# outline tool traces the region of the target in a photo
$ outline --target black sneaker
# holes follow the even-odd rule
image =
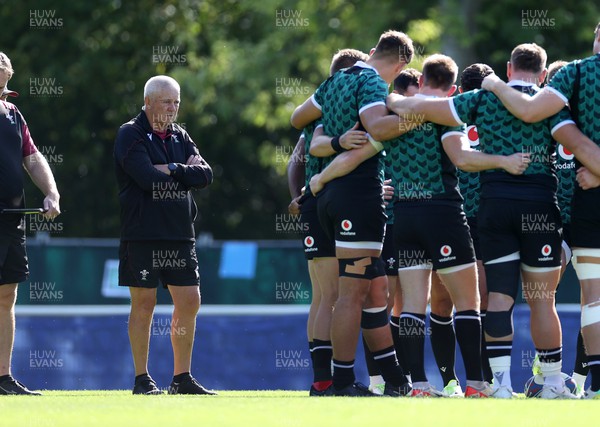
[[[0,395],[41,395],[41,393],[29,390],[21,383],[10,376],[8,379],[3,380],[0,384]]]
[[[204,387],[199,383],[193,377],[189,376],[182,380],[181,382],[177,383],[174,380],[170,385],[168,390],[168,394],[180,394],[203,395],[214,395],[218,394],[215,391],[209,390]]]
[[[133,390],[133,395],[158,395],[163,393],[157,386],[156,382],[148,375],[140,378],[136,380]]]
[[[309,396],[316,397],[332,396],[333,394],[333,386],[330,386],[324,390],[320,391],[316,389],[312,384],[311,386]]]
[[[378,395],[370,391],[367,386],[361,383],[357,382],[347,386],[342,389],[338,390],[332,386],[332,395],[335,396],[362,397],[378,397]]]
[[[387,382],[385,385],[383,396],[399,397],[403,397],[407,396],[411,393],[412,389],[411,383],[407,382],[397,387],[395,387]]]

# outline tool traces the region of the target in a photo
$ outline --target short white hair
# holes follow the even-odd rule
[[[180,86],[176,80],[168,76],[163,75],[159,75],[151,78],[147,81],[144,87],[144,98],[150,97],[157,92],[168,86],[175,88],[180,93]]]

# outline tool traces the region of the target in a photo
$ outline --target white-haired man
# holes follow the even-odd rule
[[[148,372],[148,356],[151,325],[159,281],[170,291],[174,305],[171,327],[171,339],[174,356],[174,378],[168,390],[169,394],[215,394],[198,383],[190,374],[196,317],[200,304],[198,263],[195,248],[195,235],[193,223],[197,209],[189,190],[204,188],[212,182],[212,169],[200,155],[194,142],[183,128],[175,123],[180,103],[180,86],[174,79],[166,76],[154,76],[144,86],[144,107],[138,116],[121,126],[117,135],[114,152],[121,208],[121,231],[119,285],[130,287],[131,309],[128,328],[136,376],[133,394],[162,394]]]

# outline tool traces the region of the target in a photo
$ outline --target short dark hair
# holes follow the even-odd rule
[[[493,69],[489,65],[481,63],[477,63],[470,65],[463,70],[460,77],[460,85],[463,92],[467,92],[476,89],[480,89],[482,84],[483,79],[487,76],[494,73]]]
[[[458,72],[458,68],[454,60],[446,55],[439,54],[435,54],[428,57],[423,64],[423,84],[432,88],[446,90],[450,89],[456,80]]]
[[[568,62],[563,60],[559,60],[552,62],[548,67],[548,72],[546,77],[548,84],[550,81],[559,70],[566,65],[567,65]]]
[[[381,35],[373,53],[373,57],[377,59],[388,59],[400,62],[403,62],[407,64],[411,62],[414,53],[413,42],[406,34],[398,31],[388,30]]]
[[[333,56],[330,69],[331,69],[331,74],[335,74],[339,70],[353,66],[357,61],[365,61],[369,58],[367,54],[361,51],[354,49],[341,49]]]
[[[541,73],[545,68],[547,57],[546,51],[541,47],[534,43],[527,43],[525,44],[521,44],[515,47],[512,52],[510,61],[515,71],[520,71],[531,72],[537,74]]]
[[[398,77],[394,81],[394,90],[403,95],[407,90],[409,86],[414,86],[418,87],[418,81],[422,73],[417,70],[413,68],[407,68],[402,70]]]

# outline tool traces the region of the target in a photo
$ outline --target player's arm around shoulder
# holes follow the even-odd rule
[[[359,148],[353,149],[342,153],[337,156],[321,173],[314,175],[310,182],[310,188],[312,193],[316,195],[329,182],[337,178],[347,175],[359,166],[363,162],[379,153],[383,149],[383,145],[369,136],[369,143],[363,145]]]
[[[496,155],[486,154],[470,148],[468,140],[466,136],[463,132],[455,131],[445,133],[442,137],[442,144],[444,150],[454,165],[458,168],[466,172],[477,172],[490,169],[502,169],[512,174],[517,175],[524,173],[530,162],[529,153],[515,153],[509,156]]]

